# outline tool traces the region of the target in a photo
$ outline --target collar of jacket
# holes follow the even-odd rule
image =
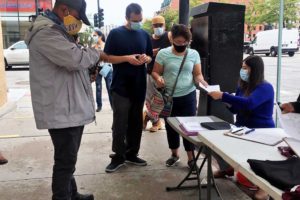
[[[64,24],[56,14],[48,9],[45,11],[45,17],[49,18],[50,19],[58,25],[61,26],[65,31],[66,29],[64,25]]]

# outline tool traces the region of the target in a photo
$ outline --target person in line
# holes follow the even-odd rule
[[[150,104],[150,98],[154,85],[153,79],[152,79],[151,75],[155,59],[158,52],[161,49],[171,46],[169,35],[170,32],[165,31],[166,27],[165,26],[165,20],[163,16],[157,16],[153,17],[152,20],[152,24],[153,32],[151,39],[153,49],[153,53],[152,62],[148,65],[147,66],[147,82],[146,103],[146,111],[144,111],[143,116],[143,129],[146,129],[148,121],[151,121],[153,127],[149,128],[150,132],[156,132],[162,128],[162,123],[157,114],[153,112],[152,113],[150,108],[149,110]]]
[[[0,153],[0,165],[2,165],[8,163],[8,160],[3,156],[1,152]]]
[[[272,117],[274,104],[274,90],[271,84],[264,79],[264,63],[261,57],[254,55],[248,57],[243,60],[242,68],[240,70],[240,78],[238,87],[235,95],[224,92],[212,92],[208,94],[215,100],[220,100],[229,105],[229,110],[234,114],[236,114],[236,120],[235,125],[239,127],[241,126],[245,126],[249,128],[274,128],[275,124]],[[214,178],[223,178],[226,176],[234,176],[234,169],[219,156],[216,154],[214,155],[219,165],[220,169],[214,172]],[[268,199],[268,194],[259,188],[255,194],[255,199]],[[245,181],[239,181],[244,185],[252,185],[242,174],[238,173],[237,176],[238,180],[247,180]]]
[[[111,88],[113,115],[113,124],[112,129],[113,135],[112,150],[115,154],[111,158],[111,162],[106,168],[105,172],[110,173],[115,171],[119,168],[124,165],[125,162],[141,166],[146,166],[147,162],[137,156],[140,148],[143,124],[143,108],[146,91],[146,66],[144,65],[151,63],[152,51],[152,47],[150,37],[142,28],[142,9],[140,5],[135,3],[127,5],[126,12],[126,18],[127,22],[125,26],[122,26],[112,30],[107,37],[106,44],[104,50],[107,53],[109,62],[113,64],[113,75]]]
[[[168,94],[171,94],[180,66],[185,54],[187,53],[186,59],[179,77],[173,96],[173,107],[171,113],[171,117],[180,116],[196,116],[196,89],[195,84],[199,84],[199,82],[206,86],[207,84],[203,77],[201,70],[200,57],[197,51],[189,48],[188,46],[191,40],[191,33],[187,26],[180,24],[173,26],[171,30],[171,38],[172,46],[159,51],[157,55],[152,73],[152,76],[155,81],[158,88],[165,88]],[[180,136],[168,123],[165,118],[168,143],[171,152],[171,156],[165,163],[167,167],[175,166],[180,161],[179,156]],[[192,167],[194,163],[193,157],[194,145],[185,139],[183,137],[183,142],[188,158],[188,166]]]
[[[30,85],[33,109],[36,125],[38,129],[48,129],[54,148],[54,162],[52,180],[52,200],[94,200],[93,194],[82,194],[78,193],[75,179],[73,175],[75,171],[75,167],[84,127],[95,120],[95,108],[88,68],[95,66],[99,62],[100,58],[105,58],[105,54],[100,52],[93,48],[80,48],[76,43],[73,36],[79,32],[82,22],[90,26],[86,13],[86,4],[85,0],[56,0],[53,10],[47,10],[44,15],[39,15],[28,31],[25,41],[29,48],[30,58]]]
[[[108,94],[110,106],[111,106],[111,98],[110,89],[112,78],[112,68],[110,63],[101,62],[100,64],[99,62],[99,73],[97,74],[96,81],[96,99],[97,107],[96,112],[100,112],[102,108],[102,78],[104,75],[105,84],[106,82],[106,87]],[[98,29],[95,29],[93,33],[93,41],[95,45],[93,47],[99,50],[104,50],[105,44],[105,37],[103,33]],[[103,75],[100,74],[102,73]]]
[[[297,101],[293,102],[285,103],[281,105],[280,106],[282,110],[282,111],[284,114],[287,113],[300,113],[300,93],[297,99]]]

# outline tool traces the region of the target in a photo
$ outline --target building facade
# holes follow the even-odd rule
[[[52,4],[53,6],[52,0],[0,0],[0,15],[2,22],[3,47],[6,48],[16,42],[24,39],[26,30],[28,29],[31,23],[30,20],[30,16],[36,15],[37,7],[44,10],[48,9],[52,9]]]

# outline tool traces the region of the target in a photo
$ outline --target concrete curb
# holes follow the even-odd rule
[[[0,108],[0,118],[7,114],[13,110],[17,107],[17,103],[15,102],[8,102],[6,103],[2,106]]]

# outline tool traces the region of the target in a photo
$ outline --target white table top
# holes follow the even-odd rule
[[[178,120],[175,118],[168,118],[168,121],[173,128],[181,135],[196,145],[204,144],[212,150],[218,154],[236,170],[240,172],[251,181],[265,191],[276,200],[281,200],[282,191],[275,187],[270,184],[269,182],[258,176],[251,170],[250,166],[247,162],[248,159],[267,160],[285,160],[286,158],[279,153],[276,146],[270,146],[226,136],[224,134],[225,130],[213,130],[201,131],[198,136],[186,136],[180,129]],[[195,117],[195,121],[203,122],[203,119],[207,119],[207,117]],[[209,117],[215,121],[221,121],[218,118],[211,116]],[[279,146],[283,144],[281,143]]]
[[[270,184],[269,182],[258,176],[251,170],[250,166],[247,161],[248,159],[267,160],[285,160],[286,158],[280,154],[281,153],[277,150],[277,146],[270,146],[248,141],[235,138],[224,135],[224,131],[203,131],[198,135],[198,139],[202,141],[206,145],[219,155],[235,169],[235,170],[240,172],[251,181],[258,186],[267,192],[271,196],[276,200],[281,200],[282,191],[275,187]]]

